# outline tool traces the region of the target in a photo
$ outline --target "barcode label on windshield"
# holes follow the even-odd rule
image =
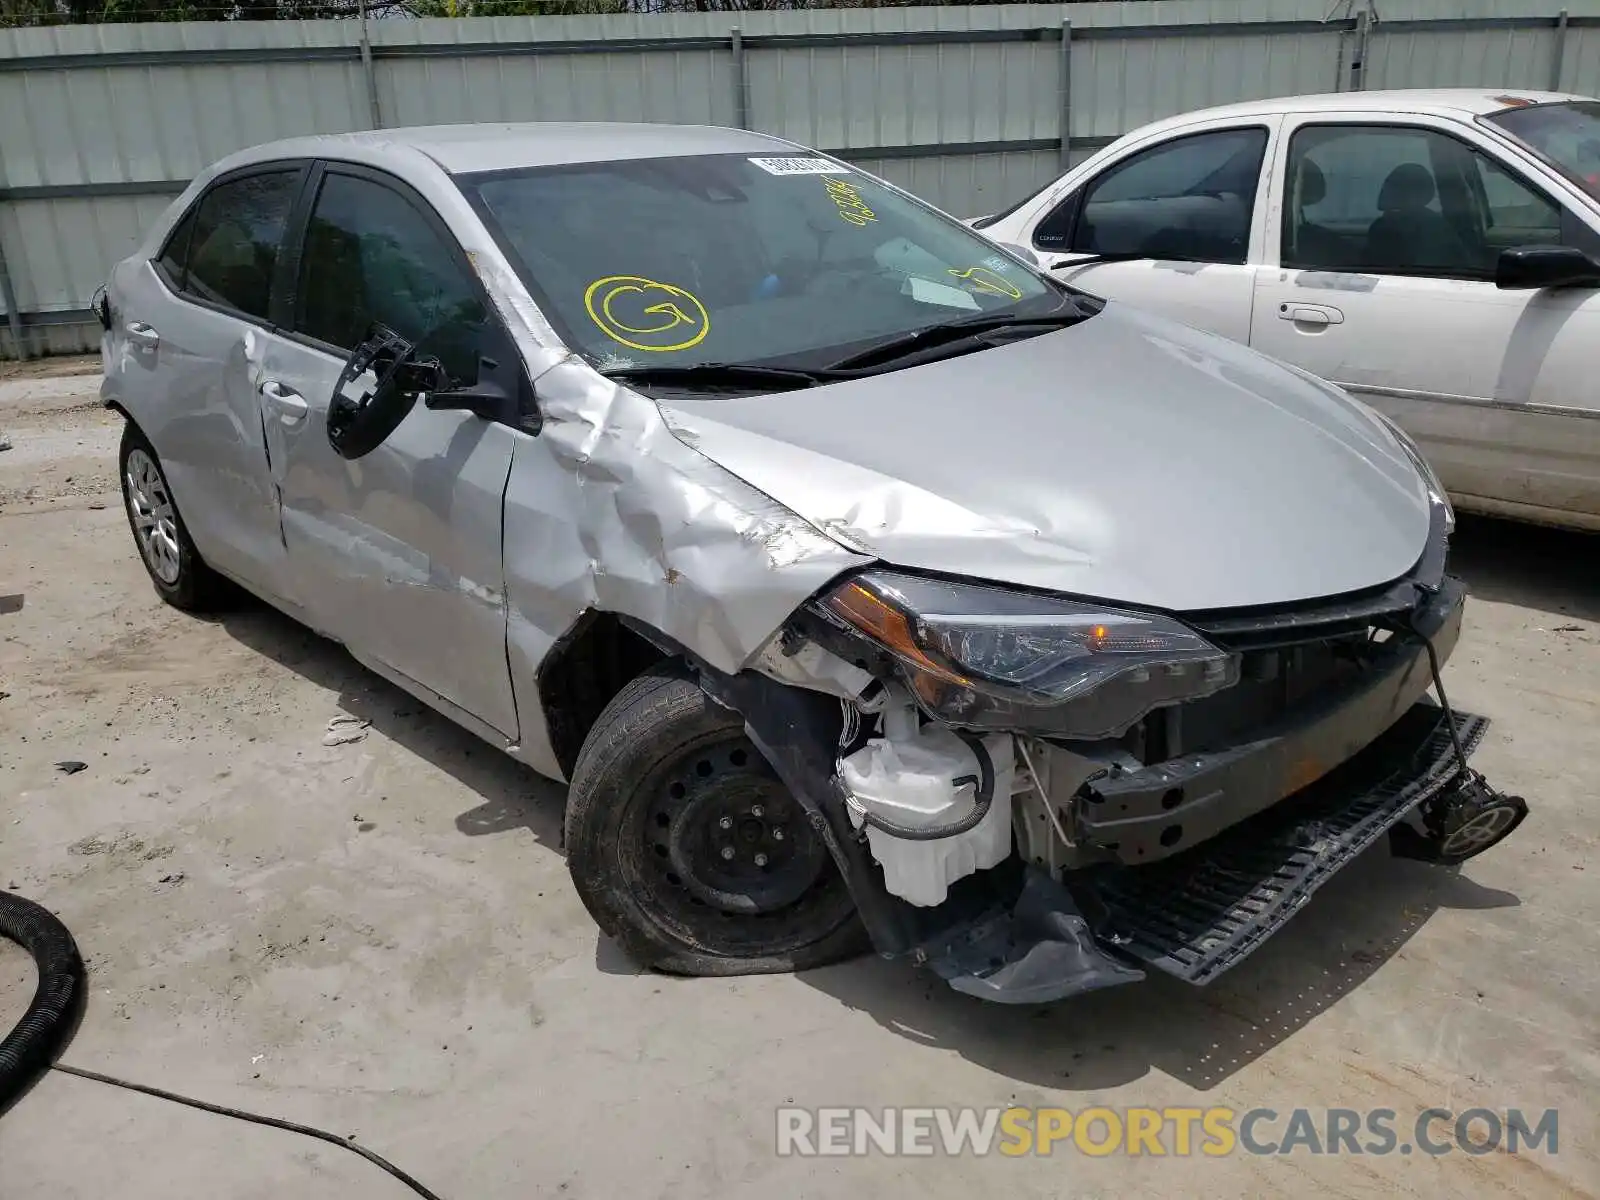
[[[755,157],[748,160],[772,175],[799,175],[844,174],[850,173],[848,168],[818,157]]]

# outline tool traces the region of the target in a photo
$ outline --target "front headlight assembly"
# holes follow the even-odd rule
[[[1172,618],[986,586],[871,570],[849,579],[819,600],[815,609],[833,625],[866,638],[890,658],[928,713],[951,724],[978,729],[1024,729],[1044,734],[1087,739],[1116,736],[1153,709],[1210,695],[1239,681],[1239,660]]]

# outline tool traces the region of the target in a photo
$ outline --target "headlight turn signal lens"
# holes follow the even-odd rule
[[[970,681],[929,658],[916,644],[907,616],[859,581],[850,581],[837,590],[824,602],[827,609],[847,624],[871,637],[910,665],[939,679],[965,686]]]

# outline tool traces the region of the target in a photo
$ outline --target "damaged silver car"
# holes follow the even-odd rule
[[[289,140],[238,153],[196,178],[100,294],[106,401],[128,418],[120,460],[130,527],[158,593],[185,609],[211,604],[230,580],[346,646],[360,661],[546,776],[569,782],[565,843],[576,888],[599,924],[641,962],[668,972],[728,974],[810,967],[866,949],[926,965],[961,991],[1001,1002],[1038,1002],[1137,979],[1153,967],[1201,984],[1245,957],[1341,866],[1385,834],[1402,854],[1457,862],[1508,835],[1527,811],[1467,766],[1484,720],[1448,708],[1438,675],[1460,632],[1464,589],[1444,571],[1453,515],[1435,476],[1404,434],[1336,388],[1229,342],[1061,285],[891,185],[827,156],[755,132],[662,126],[466,125]]]

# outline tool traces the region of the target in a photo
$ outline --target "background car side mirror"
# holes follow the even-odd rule
[[[1600,287],[1600,263],[1580,248],[1560,246],[1523,246],[1502,251],[1497,261],[1495,277],[1496,287],[1502,289],[1536,289],[1560,287]]]

